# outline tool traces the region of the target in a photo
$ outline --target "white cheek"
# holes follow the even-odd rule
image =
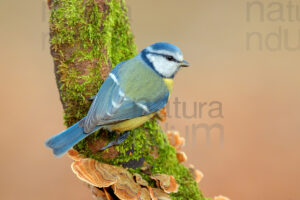
[[[168,61],[163,57],[162,56],[158,56],[150,54],[148,54],[147,57],[152,63],[156,71],[163,75],[163,76],[167,77],[171,77],[178,70],[178,66],[177,63]]]

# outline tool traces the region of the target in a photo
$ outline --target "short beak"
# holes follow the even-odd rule
[[[190,64],[185,60],[184,60],[180,63],[180,67],[188,67]]]

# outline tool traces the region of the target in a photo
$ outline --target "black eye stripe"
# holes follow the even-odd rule
[[[170,55],[163,54],[151,52],[148,52],[151,54],[158,55],[166,58],[167,60],[179,63],[181,62],[179,61],[172,56]]]

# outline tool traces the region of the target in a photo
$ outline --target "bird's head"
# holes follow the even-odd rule
[[[188,67],[189,63],[183,59],[183,56],[181,50],[176,46],[169,43],[156,43],[154,44],[149,46],[142,51],[141,54],[142,59],[153,69],[156,73],[165,78],[173,78],[178,70],[182,67]]]

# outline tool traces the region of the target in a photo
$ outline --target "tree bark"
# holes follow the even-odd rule
[[[51,11],[50,22],[50,35],[51,51],[54,61],[56,78],[61,100],[64,110],[65,125],[70,126],[82,118],[86,115],[91,104],[89,98],[95,95],[110,71],[115,65],[136,55],[137,51],[130,28],[127,16],[127,10],[123,0],[54,0],[48,2]],[[89,158],[92,158],[100,162],[107,163],[113,165],[120,165],[128,169],[132,173],[138,173],[146,180],[151,182],[150,175],[158,173],[162,173],[174,176],[179,186],[179,192],[170,195],[172,199],[205,199],[199,190],[197,185],[188,169],[178,162],[176,155],[176,150],[169,143],[165,133],[161,129],[155,118],[140,127],[131,131],[130,136],[121,145],[112,147],[102,152],[96,151],[118,135],[104,130],[98,131],[77,144],[74,148],[81,154]]]

